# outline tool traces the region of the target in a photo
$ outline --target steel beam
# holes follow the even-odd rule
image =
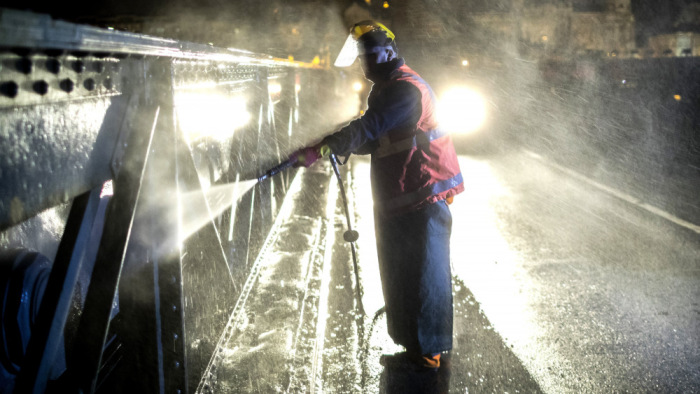
[[[48,385],[48,369],[65,329],[66,314],[78,275],[94,264],[73,347],[66,349],[68,370],[62,383],[79,392],[105,391],[193,392],[210,359],[246,276],[286,192],[290,177],[280,177],[257,187],[223,214],[209,212],[204,224],[187,239],[179,239],[179,221],[187,208],[178,199],[187,192],[198,196],[198,205],[207,206],[206,192],[209,186],[248,179],[291,153],[295,149],[318,137],[319,130],[310,131],[322,116],[314,105],[324,101],[318,94],[322,81],[306,85],[301,75],[321,67],[247,52],[71,24],[31,13],[0,9],[0,176],[0,231],[7,231],[45,209],[73,200],[73,207],[52,272],[34,335],[18,383],[20,392],[42,392]],[[202,135],[210,119],[194,117],[197,130],[192,135],[182,128],[187,105],[177,99],[190,93],[221,99],[228,106],[232,98],[245,100],[252,121],[224,138]],[[95,216],[94,194],[110,178],[114,185],[98,246],[85,244]],[[222,108],[215,117],[219,125],[236,121],[237,113]],[[304,118],[309,131],[299,132]]]
[[[106,344],[112,310],[126,253],[126,249],[130,238],[139,196],[153,136],[159,117],[160,108],[156,106],[145,106],[137,117],[137,126],[127,142],[128,148],[124,156],[124,165],[114,183],[114,195],[107,210],[105,222],[109,224],[104,229],[102,241],[99,247],[85,304],[77,334],[78,341],[68,360],[68,367],[75,375],[80,389],[84,392],[95,392],[99,369]]]
[[[74,200],[64,234],[55,259],[44,295],[37,320],[28,345],[25,360],[20,371],[15,390],[21,393],[45,393],[51,371],[61,346],[64,346],[64,331],[84,257],[99,203],[100,189],[96,189],[78,197]]]

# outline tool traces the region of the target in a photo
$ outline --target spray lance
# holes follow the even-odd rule
[[[257,178],[258,182],[261,182],[268,178],[273,176],[291,167],[297,167],[302,166],[307,167],[317,160],[318,158],[323,157],[330,153],[329,148],[324,147],[324,152],[321,154],[319,147],[315,146],[301,149],[290,156],[287,160],[282,162],[268,170]]]
[[[268,178],[273,176],[293,166],[297,161],[297,157],[293,157],[289,159],[268,170],[257,178],[258,182],[261,182]]]

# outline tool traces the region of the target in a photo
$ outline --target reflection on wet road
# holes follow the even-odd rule
[[[700,288],[700,243],[694,231],[606,191],[598,189],[540,158],[514,151],[506,155],[478,160],[462,157],[461,164],[468,190],[452,207],[455,223],[453,239],[453,263],[456,275],[465,282],[497,330],[546,392],[642,392],[696,391],[700,387],[699,358],[700,308],[698,304]]]
[[[355,286],[349,246],[341,240],[346,223],[329,167],[322,165],[300,173],[288,219],[281,220],[268,249],[260,258],[260,274],[247,302],[220,353],[215,388],[240,392],[263,392],[267,390],[358,393],[605,392],[697,392],[700,387],[698,336],[700,332],[699,282],[700,243],[696,231],[666,218],[596,186],[542,158],[518,150],[495,155],[459,158],[467,188],[451,206],[453,217],[452,260],[454,277],[455,313],[454,347],[438,372],[381,366],[380,355],[402,351],[388,338],[376,257],[368,161],[357,157],[343,170],[355,227],[361,235],[357,243],[366,317],[355,311]]]
[[[368,377],[363,386],[367,393],[440,393],[523,392],[534,393],[539,392],[538,385],[500,337],[472,294],[459,276],[453,279],[454,307],[454,349],[443,361],[443,366],[435,373],[405,368],[383,368],[379,362],[380,355],[402,351],[402,347],[393,344],[387,333],[385,315],[380,315],[375,324],[369,324],[366,340],[369,351],[364,369]],[[369,184],[369,163],[361,158],[355,158],[353,164],[353,188],[355,195],[354,211],[356,215],[357,228],[361,235],[358,241],[363,283],[365,290],[364,305],[370,316],[383,305],[376,253]],[[453,273],[459,273],[457,265],[470,255],[481,253],[485,256],[493,252],[471,250],[467,256],[464,250],[454,247],[464,242],[463,228],[456,225],[459,219],[452,205],[453,229],[452,247]],[[467,194],[459,195],[456,201],[466,198]],[[472,206],[462,202],[463,207]],[[486,215],[482,220],[489,220]]]

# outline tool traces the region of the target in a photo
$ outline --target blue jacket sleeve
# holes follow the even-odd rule
[[[354,120],[336,132],[324,138],[323,143],[327,144],[335,154],[344,156],[350,153],[356,153],[358,149],[377,140],[389,131],[401,126],[417,123],[422,113],[421,93],[417,87],[408,82],[402,81],[396,81],[381,89],[375,94],[371,93],[368,102],[368,108],[364,115]],[[363,149],[363,153],[370,153]]]

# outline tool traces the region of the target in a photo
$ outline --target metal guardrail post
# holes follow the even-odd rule
[[[89,239],[99,202],[100,189],[96,189],[79,196],[74,200],[66,227],[58,250],[44,295],[37,320],[29,342],[25,359],[18,378],[15,391],[23,393],[45,393],[50,372],[60,348],[63,344],[61,340],[69,313],[76,283],[82,266],[86,244]]]
[[[124,156],[124,164],[114,183],[114,193],[106,214],[106,223],[87,295],[83,312],[76,336],[79,340],[68,361],[68,369],[76,374],[81,389],[85,392],[95,392],[104,348],[107,342],[107,337],[113,305],[123,265],[126,258],[126,251],[135,217],[138,199],[142,189],[142,183],[154,132],[158,124],[160,107],[152,104],[143,106],[137,118],[135,130],[131,133]]]

